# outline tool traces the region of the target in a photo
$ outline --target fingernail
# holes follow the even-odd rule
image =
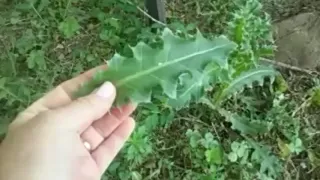
[[[84,142],[84,145],[86,149],[90,151],[91,150],[91,146],[88,142]]]
[[[114,93],[115,89],[112,83],[108,82],[105,82],[99,89],[96,94],[101,97],[104,98],[110,98]]]

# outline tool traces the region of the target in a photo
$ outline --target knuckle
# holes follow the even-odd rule
[[[86,109],[95,109],[99,108],[99,103],[96,99],[91,96],[87,96],[85,97],[79,98],[77,101],[77,103],[81,108]]]
[[[48,126],[51,127],[53,122],[55,122],[55,121],[51,119],[54,118],[53,115],[54,113],[51,112],[51,110],[47,110],[49,111],[44,111],[37,114],[37,115],[30,119],[20,119],[20,121],[15,121],[10,124],[8,128],[8,132],[11,132],[19,130],[21,128],[32,128],[33,132],[36,128],[38,132],[39,127],[41,127],[43,129],[47,129],[44,127]]]
[[[35,117],[34,117],[33,121],[39,125],[50,125],[50,126],[57,122],[56,120],[57,116],[56,118],[56,113],[54,113],[54,110],[48,110],[40,113]]]
[[[98,107],[99,103],[97,99],[96,99],[91,96],[85,96],[87,97],[82,97],[78,99],[77,98],[77,103],[83,105],[91,107]]]
[[[53,117],[54,113],[53,114],[52,110],[48,110],[46,111],[40,112],[34,119],[48,120],[49,119]]]
[[[78,99],[76,103],[78,104],[77,107],[86,111],[85,113],[92,117],[92,118],[97,119],[101,118],[106,112],[107,110],[106,105],[101,99],[97,98],[93,95],[84,97]]]
[[[52,117],[53,112],[52,114],[51,110],[47,110],[47,111],[40,112],[37,114],[33,116],[32,114],[30,115],[25,112],[21,112],[16,116],[15,120],[8,125],[8,131],[11,131],[22,126],[27,125],[25,124],[30,124],[30,122],[37,122],[37,123],[46,121],[51,117]]]

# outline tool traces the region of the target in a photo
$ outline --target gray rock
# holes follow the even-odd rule
[[[303,13],[292,17],[275,24],[274,25],[275,36],[276,44],[278,47],[275,56],[276,60],[282,62],[302,68],[311,69],[316,69],[317,66],[320,66],[320,20],[319,16],[313,13]]]

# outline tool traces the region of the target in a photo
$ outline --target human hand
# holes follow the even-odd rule
[[[2,143],[0,147],[0,179],[13,180],[58,180],[98,180],[124,144],[134,129],[135,122],[130,116],[135,109],[135,105],[129,104],[119,108],[111,108],[113,102],[116,94],[115,87],[110,83],[106,82],[97,90],[88,96],[72,101],[71,94],[82,84],[91,78],[92,74],[103,66],[89,71],[73,79],[63,83],[30,106],[26,110],[19,114],[9,127],[7,136]]]

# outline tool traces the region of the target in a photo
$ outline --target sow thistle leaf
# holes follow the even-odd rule
[[[221,109],[219,109],[220,114],[224,116],[228,122],[229,122],[232,124],[231,128],[235,130],[237,130],[241,132],[241,134],[243,134],[248,135],[246,134],[253,135],[263,134],[267,132],[268,132],[268,127],[261,124],[255,122],[251,122],[250,119],[247,118],[239,115],[235,113],[232,113],[228,111]]]
[[[263,134],[267,132],[268,132],[268,128],[262,124],[259,124],[254,122],[250,122],[247,118],[241,117],[235,114],[234,115],[231,119],[230,117],[230,121],[232,124],[232,129],[240,131],[243,134],[248,134],[252,135]]]
[[[111,81],[117,87],[117,94],[116,103],[121,104],[129,100],[137,103],[146,102],[150,102],[152,94],[157,93],[166,95],[169,99],[181,101],[183,104],[199,97],[204,93],[204,88],[210,84],[210,73],[204,73],[209,64],[215,63],[221,68],[227,68],[229,54],[236,48],[236,44],[229,40],[223,36],[218,37],[212,40],[208,40],[203,37],[199,31],[196,35],[194,39],[183,39],[175,35],[166,27],[161,37],[163,41],[163,46],[157,49],[153,48],[142,42],[131,48],[133,53],[133,57],[124,57],[116,53],[113,58],[108,63],[108,69],[104,71],[100,71],[90,82],[80,89],[76,96],[77,97],[86,95],[106,81]]]
[[[238,93],[243,91],[245,87],[252,87],[253,83],[257,82],[262,86],[264,82],[265,77],[269,77],[273,80],[278,73],[276,70],[271,67],[257,67],[257,68],[247,71],[243,73],[236,78],[234,79],[228,84],[222,90],[218,92],[217,93],[215,100],[215,102],[219,103],[226,98],[236,93]]]

